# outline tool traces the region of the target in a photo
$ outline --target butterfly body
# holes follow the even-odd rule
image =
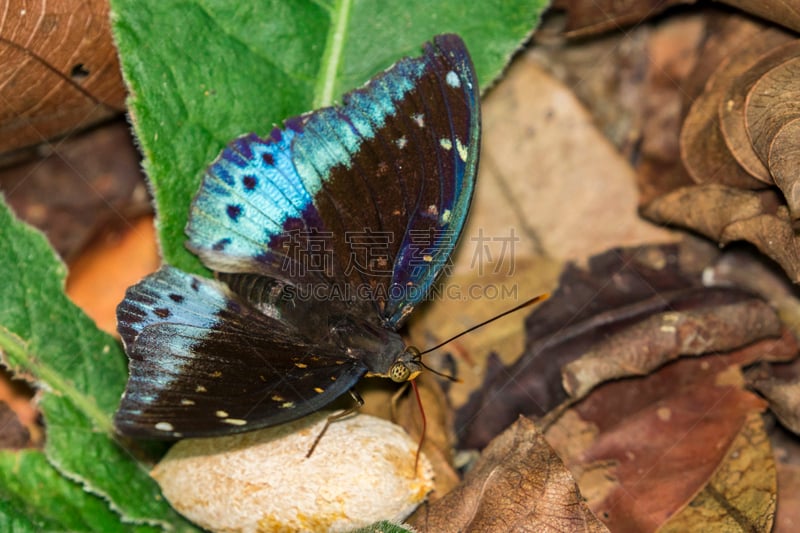
[[[480,128],[477,80],[462,40],[445,34],[426,46],[422,57],[404,59],[343,98],[343,103],[289,119],[265,139],[250,133],[233,141],[209,167],[192,206],[187,227],[188,245],[217,276],[213,281],[166,266],[129,289],[118,309],[118,328],[130,360],[131,376],[114,422],[120,432],[137,437],[166,438],[219,435],[278,424],[314,412],[352,388],[365,373],[405,381],[420,372],[419,352],[406,346],[396,330],[425,295],[448,261],[464,223],[471,198],[477,166]]]

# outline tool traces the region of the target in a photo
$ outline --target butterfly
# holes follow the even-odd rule
[[[407,347],[397,331],[447,265],[469,210],[478,163],[480,138],[479,88],[471,59],[460,36],[441,34],[425,45],[421,57],[404,58],[342,98],[342,103],[287,119],[265,139],[249,133],[232,141],[208,168],[190,208],[187,245],[216,276],[210,280],[167,265],[128,289],[117,309],[118,328],[129,360],[130,376],[114,421],[119,432],[133,437],[170,439],[222,435],[281,424],[317,411],[351,389],[365,375],[384,376],[400,383],[415,378],[423,368],[418,349]]]

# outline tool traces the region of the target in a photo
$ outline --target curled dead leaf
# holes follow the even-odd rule
[[[729,56],[729,61],[714,74],[719,89],[715,99],[717,118],[723,139],[729,151],[739,165],[752,176],[767,184],[772,184],[772,178],[767,168],[755,151],[746,128],[745,113],[745,102],[752,83],[743,75],[758,64],[764,54],[792,40],[792,35],[777,28],[765,28],[753,37],[740,36],[739,42],[742,46]]]
[[[671,7],[683,4],[694,4],[697,0],[655,0],[622,2],[613,0],[555,0],[552,5],[553,9],[566,11],[567,15],[566,34],[571,37],[583,37],[621,28],[628,25],[637,24],[656,16]],[[720,2],[794,30],[800,32],[800,12],[793,2],[753,0],[719,0]]]
[[[743,84],[750,87],[745,102],[745,118],[747,130],[754,148],[756,152],[764,163],[768,163],[770,145],[776,133],[787,122],[800,116],[800,88],[796,87],[800,68],[800,40],[795,40],[776,49],[763,57],[743,75]]]
[[[744,240],[754,245],[763,253],[778,263],[794,283],[800,282],[800,245],[794,232],[787,208],[781,204],[781,199],[771,191],[746,191],[714,184],[709,184],[678,189],[658,198],[643,208],[642,214],[652,220],[666,224],[684,226],[725,244],[733,241]]]
[[[651,316],[599,343],[579,359],[569,363],[562,369],[564,389],[574,398],[584,397],[595,386],[609,380],[636,375],[644,375],[680,356],[728,351],[766,337],[778,337],[781,333],[781,324],[775,311],[765,302],[752,298],[733,303],[715,303],[723,297],[735,299],[735,293],[715,294],[713,290],[703,291],[702,309],[672,310]]]
[[[774,136],[770,145],[768,157],[768,166],[775,182],[783,193],[792,216],[793,226],[797,229],[800,216],[800,161],[800,150],[798,150],[798,139],[800,139],[800,119],[794,119],[783,125]]]
[[[463,483],[441,499],[418,512],[410,522],[412,526],[428,531],[450,532],[461,531],[537,531],[603,532],[607,530],[587,507],[572,477],[559,458],[530,420],[520,417],[517,421],[488,445],[475,465],[466,475]]]

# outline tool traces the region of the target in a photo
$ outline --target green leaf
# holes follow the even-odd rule
[[[227,0],[148,1],[136,0],[111,0],[113,26],[125,77],[131,91],[129,107],[157,204],[160,241],[165,261],[188,271],[204,272],[202,265],[184,246],[184,232],[190,201],[198,189],[201,173],[228,141],[248,131],[264,135],[286,118],[332,102],[345,92],[361,84],[405,55],[419,55],[422,44],[441,32],[460,33],[471,52],[483,88],[491,84],[506,65],[509,58],[535,26],[547,0],[507,0],[468,2],[452,0],[341,0],[333,1],[315,0],[231,2]]]
[[[112,418],[127,378],[126,359],[118,343],[110,336],[100,331],[91,320],[67,298],[63,291],[66,270],[41,233],[16,219],[4,202],[0,201],[0,271],[4,274],[0,287],[0,352],[4,364],[16,374],[30,378],[41,390],[40,407],[45,418],[47,435],[45,451],[48,460],[68,479],[80,482],[83,488],[108,500],[108,505],[128,522],[161,524],[186,524],[163,499],[157,486],[146,473],[114,439]]]
[[[32,531],[115,532],[140,532],[159,531],[152,527],[123,524],[118,515],[111,511],[105,501],[84,491],[77,485],[64,478],[47,461],[43,453],[31,449],[17,452],[0,451],[0,530],[17,532]]]
[[[381,521],[366,527],[353,530],[352,533],[412,533],[414,530],[392,522],[386,521]]]

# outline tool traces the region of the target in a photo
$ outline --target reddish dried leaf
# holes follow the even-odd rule
[[[597,385],[606,381],[636,375],[644,375],[668,362],[681,356],[728,351],[767,337],[778,337],[781,332],[781,324],[775,311],[762,300],[749,299],[744,301],[681,311],[677,309],[651,316],[599,343],[577,360],[569,363],[562,370],[564,388],[574,398],[581,398]],[[713,299],[715,295],[708,290],[704,298]]]
[[[108,2],[104,0],[64,0],[59,2],[11,3],[4,11],[0,26],[0,81],[0,99],[4,103],[0,118],[0,153],[39,143],[97,122],[124,110],[125,93],[115,49],[111,37],[108,16]]]
[[[797,229],[800,218],[800,172],[800,150],[798,150],[798,141],[800,137],[800,119],[794,119],[783,125],[775,135],[769,148],[768,165],[776,185],[781,189],[787,202],[795,229]]]
[[[465,531],[597,532],[608,531],[587,508],[569,472],[532,422],[522,417],[516,423],[489,444],[474,467],[466,475],[463,483],[440,500],[419,511],[410,522],[412,526],[425,531],[449,532]]]
[[[770,143],[782,125],[800,115],[800,106],[797,101],[800,91],[797,87],[797,76],[800,65],[800,40],[794,40],[761,57],[756,63],[741,76],[739,82],[749,89],[745,102],[745,117],[746,127],[755,151],[764,163],[768,163]]]
[[[729,371],[741,362],[738,355],[727,356],[711,355],[695,359],[683,359],[667,365],[650,376],[607,383],[598,388],[571,411],[579,416],[580,424],[572,417],[565,417],[548,431],[548,440],[556,446],[572,471],[578,474],[579,482],[592,507],[613,531],[650,531],[662,524],[693,498],[697,491],[704,487],[726,456],[732,442],[742,428],[749,413],[762,410],[765,402],[729,383],[742,381]],[[587,433],[586,423],[594,430]]]
[[[51,146],[47,156],[39,160],[0,170],[0,188],[5,192],[5,199],[22,219],[42,230],[60,255],[70,262],[101,229],[129,227],[131,219],[152,210],[141,169],[140,156],[133,143],[127,123],[121,120],[112,124],[86,132]]]
[[[765,431],[762,415],[752,411],[731,445],[724,460],[700,493],[676,515],[670,517],[665,525],[659,528],[659,533],[682,533],[695,530],[701,523],[704,530],[711,531],[749,531],[766,532],[771,530],[775,515],[777,490],[776,468],[769,439]]]

